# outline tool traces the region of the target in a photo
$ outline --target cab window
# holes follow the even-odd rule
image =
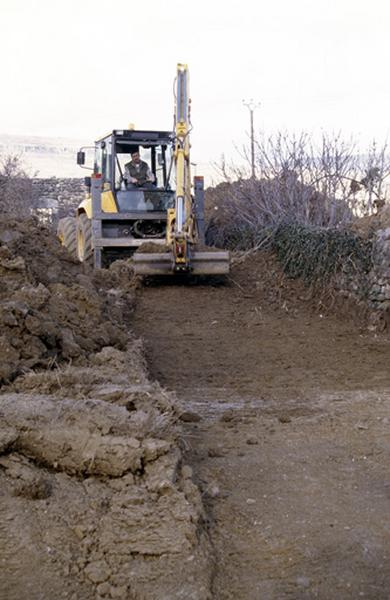
[[[111,182],[111,175],[112,177],[111,169],[112,163],[111,159],[112,155],[112,144],[111,140],[101,142],[102,156],[102,172],[103,182]]]
[[[99,142],[99,144],[96,144],[95,149],[95,155],[94,170],[95,174],[102,174],[102,149]]]

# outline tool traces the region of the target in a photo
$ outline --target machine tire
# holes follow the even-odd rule
[[[77,223],[77,233],[76,237],[77,255],[79,262],[85,262],[91,264],[93,260],[92,237],[92,228],[91,221],[85,213],[78,214]]]
[[[77,250],[76,227],[76,219],[73,217],[65,217],[60,219],[57,226],[57,235],[60,240],[62,245],[66,248],[73,258],[77,258]]]

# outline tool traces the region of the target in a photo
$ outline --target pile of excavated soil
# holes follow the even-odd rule
[[[201,496],[193,482],[191,468],[183,464],[178,423],[180,408],[176,398],[148,379],[141,344],[129,334],[129,320],[134,304],[134,282],[129,264],[118,260],[109,270],[93,272],[71,259],[48,230],[33,221],[21,223],[9,221],[0,224],[0,339],[2,388],[0,399],[0,598],[10,600],[49,598],[80,600],[121,598],[125,600],[190,598],[205,600],[210,597],[210,562]]]
[[[34,285],[40,284],[47,285],[54,283],[72,284],[76,278],[83,272],[79,263],[75,261],[59,243],[55,236],[43,225],[33,218],[22,221],[2,216],[0,227],[0,245],[3,256],[6,249],[13,260],[17,259],[23,268],[25,280]],[[9,289],[2,286],[1,295]]]
[[[0,508],[2,516],[0,527],[0,588],[6,599],[28,598],[63,598],[77,600],[120,598],[127,599],[209,599],[210,571],[207,540],[203,530],[204,516],[200,494],[192,481],[192,470],[183,464],[178,442],[177,406],[174,398],[147,380],[140,349],[131,343],[127,352],[106,347],[94,356],[94,365],[27,375],[17,380],[10,391],[0,396]]]
[[[142,244],[137,248],[136,253],[148,254],[161,253],[168,253],[172,250],[168,246],[151,242],[146,242]]]
[[[130,269],[123,261],[113,267],[110,271],[94,274],[87,267],[75,262],[46,228],[34,221],[19,222],[10,220],[0,224],[0,351],[2,358],[0,366],[0,383],[9,382],[22,373],[32,369],[48,367],[63,361],[82,362],[105,346],[112,346],[124,350],[128,337],[125,326],[126,316],[134,305],[134,283]]]

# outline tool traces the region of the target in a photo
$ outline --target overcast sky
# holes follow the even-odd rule
[[[173,99],[172,86],[177,62],[187,62],[190,68],[193,124],[193,160],[200,163],[217,160],[223,152],[231,156],[234,143],[240,146],[247,141],[249,115],[242,103],[242,98],[253,98],[262,104],[255,114],[256,128],[269,133],[278,129],[315,131],[344,131],[346,136],[353,133],[363,145],[374,137],[382,139],[389,133],[390,4],[389,0],[272,0],[253,2],[246,0],[148,1],[116,0],[0,0],[1,32],[0,37],[2,89],[0,119],[0,133],[71,137],[91,141],[112,129],[124,127],[131,121],[139,128],[172,128]]]

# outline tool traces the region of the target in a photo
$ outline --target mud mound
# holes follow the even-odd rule
[[[62,361],[80,362],[86,360],[106,345],[124,349],[127,341],[126,325],[134,304],[134,281],[130,267],[121,260],[108,271],[95,274],[86,266],[75,262],[60,245],[56,238],[44,227],[33,220],[22,222],[10,220],[1,222],[0,231],[0,348],[3,358],[0,368],[0,384],[11,380],[32,368],[46,368]]]
[[[0,576],[1,587],[7,598],[21,598],[28,579],[31,598],[46,597],[135,599],[209,598],[210,570],[208,563],[208,542],[201,529],[204,517],[200,495],[191,478],[191,468],[183,466],[178,443],[178,413],[174,397],[148,382],[139,349],[130,345],[126,353],[108,347],[95,356],[95,366],[47,373],[49,382],[39,373],[31,373],[16,381],[20,391],[34,388],[35,393],[7,393],[0,396],[0,505],[3,517],[0,540],[0,554],[5,568]],[[20,553],[18,542],[22,533],[24,552]],[[74,398],[72,391],[79,383],[79,397]],[[51,394],[38,393],[44,387],[51,389]],[[55,393],[60,390],[68,395],[61,398]],[[125,369],[128,364],[133,365],[127,376]]]
[[[73,259],[67,251],[60,244],[55,236],[43,225],[37,220],[32,218],[24,221],[3,218],[0,224],[0,247],[7,247],[11,256],[15,258],[20,256],[19,261],[23,260],[25,276],[29,283],[36,285],[40,283],[47,285],[54,283],[72,284],[77,276],[84,272],[90,273],[88,265],[82,265]]]
[[[168,246],[151,242],[146,242],[137,248],[136,253],[143,253],[147,254],[160,253],[170,253],[171,249]]]
[[[203,524],[205,519],[200,495],[191,478],[191,469],[183,463],[180,447],[179,410],[177,400],[148,379],[141,343],[133,338],[129,330],[136,285],[130,263],[118,260],[109,270],[93,272],[71,259],[48,230],[33,221],[22,222],[8,221],[0,225],[0,383],[4,383],[0,397],[0,578],[0,598],[10,600],[49,598],[66,598],[70,600],[126,599],[171,600],[175,598],[205,600],[210,597],[209,547]]]

